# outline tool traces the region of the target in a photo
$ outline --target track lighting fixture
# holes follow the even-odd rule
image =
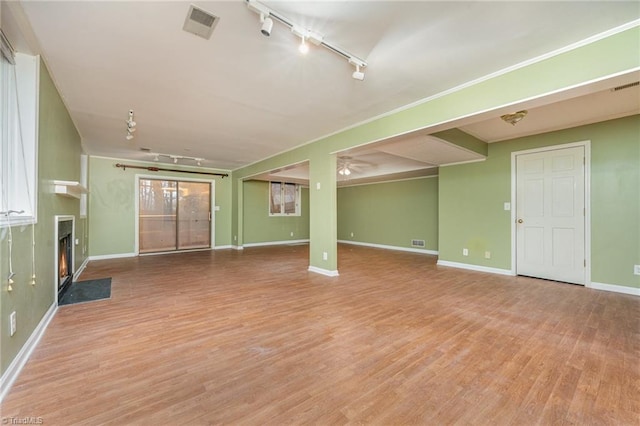
[[[349,58],[349,63],[355,66],[356,70],[353,72],[352,77],[353,78],[357,80],[362,81],[364,80],[365,76],[364,72],[361,71],[361,67],[364,67],[365,65],[364,63],[356,58]]]
[[[126,140],[132,140],[134,136],[133,133],[135,132],[137,123],[134,120],[134,111],[129,109],[128,118],[126,121],[127,129]]]
[[[352,74],[353,78],[361,81],[364,80],[364,72],[361,70],[367,66],[366,62],[337,46],[325,40],[322,35],[304,28],[296,24],[288,18],[262,4],[255,0],[245,0],[249,9],[259,15],[262,24],[261,33],[266,36],[270,36],[273,25],[273,19],[290,28],[293,33],[302,39],[298,50],[305,55],[309,50],[308,41],[318,46],[322,46],[346,59],[356,67],[356,71]]]
[[[191,157],[179,155],[170,154],[156,153],[148,153],[153,156],[155,162],[160,161],[160,157],[163,157],[169,160],[171,160],[174,164],[178,164],[180,160],[187,160],[195,162],[196,166],[201,166],[204,161],[207,161],[203,158],[195,157]]]
[[[271,18],[267,17],[263,14],[261,14],[261,23],[262,21],[261,33],[265,36],[270,37],[273,26],[273,21]]]
[[[309,47],[307,43],[306,42],[305,37],[301,37],[301,43],[299,47],[300,54],[301,53],[306,55],[309,51]]]

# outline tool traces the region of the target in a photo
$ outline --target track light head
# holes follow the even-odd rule
[[[309,46],[306,42],[305,37],[302,37],[301,39],[301,43],[299,46],[299,52],[306,55],[309,51]]]
[[[261,21],[262,23],[261,32],[264,36],[268,37],[272,34],[271,33],[273,26],[273,20],[269,17],[265,17],[265,15],[261,15]]]
[[[359,59],[354,57],[350,57],[348,61],[348,62],[356,67],[356,71],[353,72],[352,77],[357,80],[361,81],[364,80],[365,74],[361,70],[361,68],[365,67],[366,63]]]
[[[134,138],[133,134],[129,133],[127,133],[126,138],[126,140],[132,140]]]
[[[358,66],[356,66],[356,72],[355,70],[352,74],[352,78],[357,79],[355,80],[363,81],[365,77],[365,76],[364,72],[360,71],[360,67]]]
[[[175,165],[176,164],[178,163],[178,157],[173,157],[173,161]]]

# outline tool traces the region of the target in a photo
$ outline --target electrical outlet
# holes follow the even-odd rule
[[[634,265],[634,275],[640,275],[640,265]]]
[[[485,251],[485,259],[490,259],[491,257],[491,252],[489,251]]]
[[[354,233],[352,231],[350,234],[350,237],[354,237]]]
[[[468,256],[469,253],[467,248],[463,248],[463,256]]]
[[[237,241],[237,236],[234,235],[234,241]]]
[[[10,336],[12,336],[16,333],[17,327],[16,317],[16,313],[14,310],[10,315],[9,319],[10,327]]]
[[[323,259],[324,261],[328,260],[328,254],[327,252],[323,252]]]
[[[292,232],[294,231],[290,232],[290,236],[293,237],[294,236],[294,232]]]

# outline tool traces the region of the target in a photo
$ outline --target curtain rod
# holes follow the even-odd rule
[[[164,171],[184,173],[197,174],[207,175],[220,176],[223,178],[229,175],[225,173],[203,172],[194,171],[171,169],[155,167],[150,167],[130,165],[118,163],[115,166],[124,170],[127,168],[140,169],[157,172],[158,171]]]

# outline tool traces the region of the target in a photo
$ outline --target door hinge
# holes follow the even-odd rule
[[[586,258],[583,263],[583,266],[586,267],[587,266],[586,263]]]
[[[208,220],[211,221],[211,211],[209,211],[208,214]]]

